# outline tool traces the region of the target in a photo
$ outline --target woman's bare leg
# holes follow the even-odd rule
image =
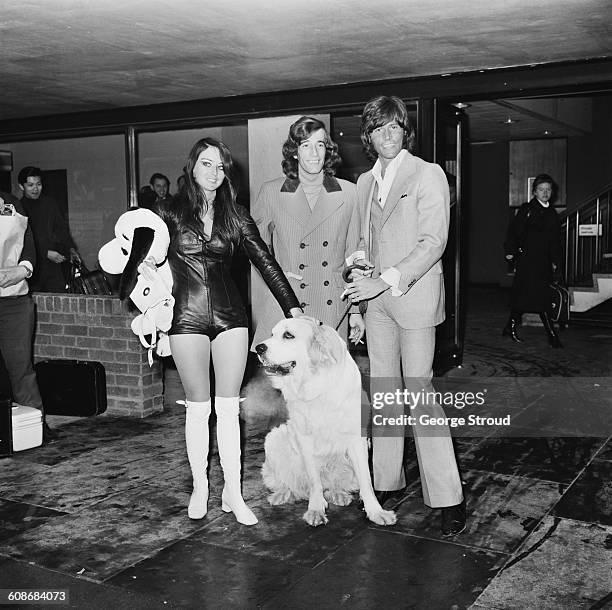
[[[244,328],[237,328],[223,332],[212,342],[211,347],[216,384],[215,408],[217,416],[217,436],[220,459],[224,474],[225,484],[222,495],[222,509],[226,512],[233,512],[238,522],[247,525],[257,524],[257,518],[244,502],[241,492],[239,405],[239,393],[245,369],[248,352],[248,330]]]
[[[201,519],[207,514],[208,490],[207,470],[209,447],[209,433],[208,422],[211,409],[209,372],[210,344],[209,338],[203,335],[188,334],[190,335],[171,335],[170,340],[171,350],[185,391],[186,401],[185,437],[188,457],[193,479],[193,489],[188,508],[188,516],[193,519]]]

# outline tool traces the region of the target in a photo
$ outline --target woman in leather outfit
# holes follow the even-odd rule
[[[232,160],[229,150],[223,143],[212,138],[205,138],[196,142],[190,153],[185,169],[185,186],[173,201],[161,203],[156,210],[168,226],[171,238],[168,256],[173,278],[174,314],[172,326],[169,332],[171,349],[186,395],[186,420],[185,429],[187,452],[193,478],[193,491],[188,508],[189,518],[200,519],[207,513],[208,491],[207,469],[209,446],[208,420],[211,410],[209,367],[211,356],[215,374],[216,389],[215,404],[218,448],[225,483],[222,495],[222,510],[233,513],[239,523],[253,526],[258,520],[242,499],[240,483],[240,460],[239,393],[248,355],[248,333],[246,312],[230,273],[232,257],[237,247],[242,246],[252,262],[261,273],[287,317],[301,315],[298,301],[284,274],[262,240],[254,222],[246,209],[236,204],[236,195],[232,180]]]

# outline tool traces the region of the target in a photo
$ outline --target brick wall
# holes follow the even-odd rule
[[[147,353],[131,330],[129,325],[136,314],[128,311],[116,296],[94,296],[34,293],[33,298],[37,308],[37,319],[34,348],[34,361],[46,359],[71,359],[102,362],[106,371],[108,414],[142,417],[163,410],[163,384],[161,363],[156,359],[150,368],[147,359]]]

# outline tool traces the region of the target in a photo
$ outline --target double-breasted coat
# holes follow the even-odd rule
[[[360,221],[356,197],[356,188],[353,183],[326,175],[316,204],[312,211],[298,179],[281,178],[270,181],[263,185],[256,202],[251,211],[260,233],[288,278],[305,314],[312,316],[333,327],[338,323],[349,303],[340,297],[345,288],[342,276],[346,258],[358,248],[360,234]],[[253,269],[252,300],[254,307],[255,334],[253,346],[269,337],[273,327],[283,316],[281,309],[265,286],[258,280],[257,271]],[[346,317],[339,331],[342,337],[346,339],[347,323]]]
[[[511,309],[521,312],[547,312],[551,305],[551,297],[550,284],[553,279],[553,263],[558,269],[561,264],[562,253],[560,224],[556,210],[551,205],[543,207],[534,197],[531,201],[523,204],[509,225],[505,246],[505,254],[513,254],[515,263],[515,276],[511,293]]]

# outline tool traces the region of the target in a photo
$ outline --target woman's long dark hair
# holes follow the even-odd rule
[[[225,178],[217,190],[214,203],[215,233],[223,240],[231,244],[232,250],[240,239],[239,216],[236,205],[236,191],[233,181],[233,161],[229,149],[220,141],[211,137],[201,139],[195,143],[190,152],[185,166],[183,170],[184,183],[168,212],[172,215],[178,229],[187,226],[194,227],[200,230],[204,216],[209,208],[201,188],[197,183],[193,175],[193,171],[200,154],[209,147],[217,148],[224,168]]]

